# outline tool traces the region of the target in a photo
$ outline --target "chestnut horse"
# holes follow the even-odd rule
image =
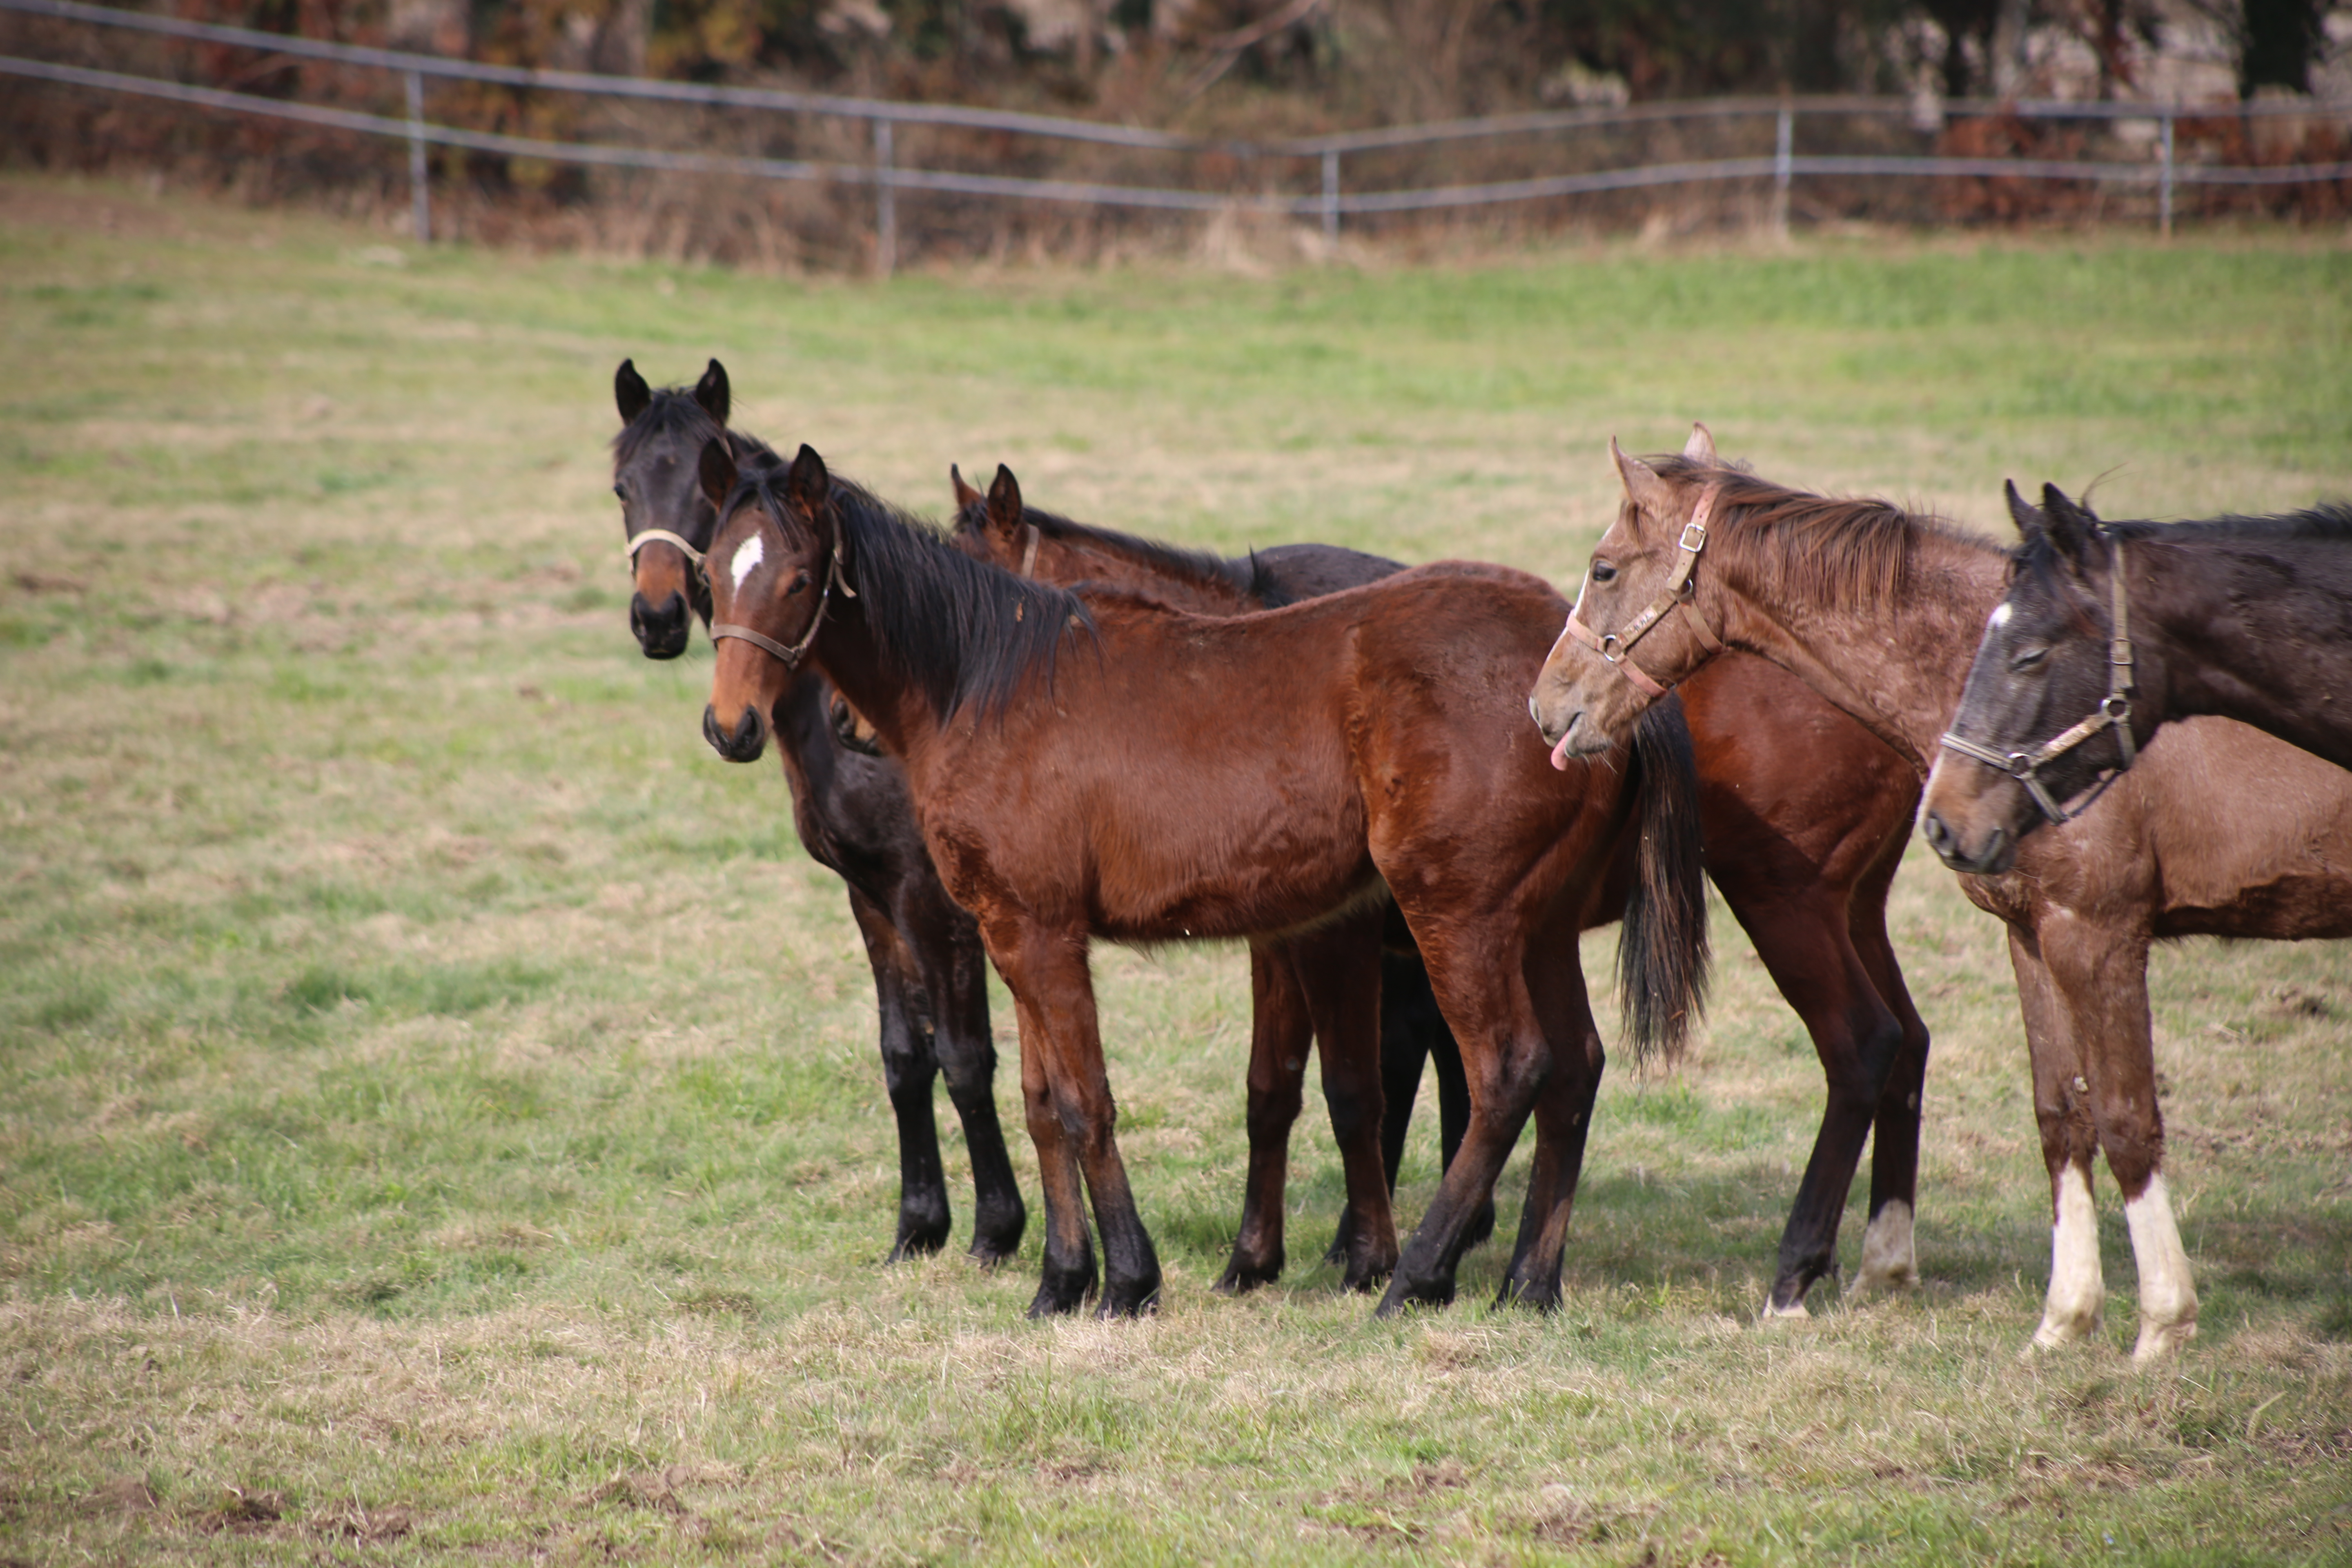
[[[2266,518],[2229,517],[2189,523],[2102,522],[2050,485],[2038,511],[2010,490],[2011,508],[2023,532],[2006,595],[1989,620],[1929,785],[1929,839],[1957,869],[1995,873],[2008,868],[2018,841],[2047,821],[2063,822],[2090,804],[2062,805],[2126,768],[2165,723],[2199,713],[2239,720],[2345,768],[2352,763],[2352,507],[2336,506]]]
[[[896,765],[845,743],[828,687],[812,675],[781,690],[772,718],[801,840],[812,858],[842,876],[874,975],[885,1083],[898,1136],[901,1189],[891,1260],[939,1250],[950,1236],[951,1215],[934,1112],[933,1084],[944,1070],[950,1099],[964,1128],[976,1195],[971,1256],[993,1263],[1015,1251],[1027,1219],[993,1098],[995,1055],[989,1020],[984,955],[975,924],[940,885]],[[714,359],[693,392],[651,389],[627,360],[618,367],[614,395],[625,426],[614,443],[614,490],[622,500],[635,591],[629,618],[647,658],[674,658],[688,647],[691,615],[709,620],[709,589],[701,564],[717,513],[699,488],[698,463],[704,444],[721,436],[730,399],[725,369]],[[727,437],[747,462],[773,461],[757,440],[736,434]]]
[[[1539,581],[1506,569],[1447,563],[1253,617],[1204,618],[1115,592],[1081,596],[981,564],[827,470],[805,446],[786,475],[738,473],[721,441],[701,459],[706,493],[725,497],[711,556],[717,660],[705,734],[732,761],[757,756],[772,697],[803,658],[838,685],[901,763],[942,879],[973,914],[1020,1016],[1025,1104],[1046,1192],[1045,1260],[1034,1313],[1075,1310],[1096,1280],[1080,1180],[1103,1238],[1102,1312],[1139,1313],[1156,1302],[1161,1276],[1118,1147],[1087,958],[1090,937],[1132,942],[1330,933],[1342,952],[1365,953],[1350,928],[1377,935],[1384,889],[1402,909],[1463,1053],[1473,1108],[1462,1147],[1410,1245],[1399,1256],[1370,1117],[1343,1143],[1355,1228],[1398,1258],[1381,1310],[1450,1299],[1462,1236],[1531,1113],[1538,1139],[1504,1299],[1556,1303],[1562,1248],[1602,1055],[1579,967],[1576,937],[1622,832],[1639,833],[1641,868],[1624,935],[1649,961],[1633,1004],[1637,1045],[1678,1042],[1701,984],[1704,919],[1687,749],[1677,725],[1653,726],[1604,763],[1552,776],[1515,713],[1560,601]],[[1321,1034],[1327,1087],[1342,1079],[1362,1110],[1379,1106],[1377,1047],[1360,1026]],[[1361,963],[1360,989],[1339,998],[1360,1012],[1378,971]]]
[[[1904,760],[1783,669],[1743,655],[1714,666],[1682,692],[1695,750],[1706,869],[1815,1043],[1828,1085],[1822,1125],[1790,1214],[1764,1313],[1802,1316],[1810,1286],[1836,1268],[1838,1227],[1864,1142],[1875,1131],[1869,1215],[1857,1288],[1867,1290],[1916,1283],[1913,1228],[1922,1086],[1929,1039],[1905,987],[1885,926],[1885,899],[1909,830],[1918,784]],[[958,504],[955,541],[982,558],[1049,583],[1112,585],[1206,615],[1236,615],[1267,606],[1262,583],[1297,574],[1293,552],[1330,547],[1276,547],[1233,562],[1087,525],[1025,505],[1010,471],[1002,468],[985,499],[951,471]],[[1385,1152],[1392,1178],[1422,1064],[1384,1037]],[[1403,567],[1351,552],[1335,552],[1324,570],[1389,576]],[[1427,989],[1417,963],[1392,956],[1383,973],[1383,1008],[1402,970]],[[1745,721],[1759,711],[1778,714],[1783,729],[1761,744]],[[1452,1120],[1445,1058],[1454,1048],[1450,1036],[1438,1042],[1442,1110]],[[1587,912],[1595,925],[1618,919],[1621,904],[1606,900]],[[1444,1146],[1449,1155],[1459,1136],[1449,1124]]]
[[[2167,1354],[2195,1333],[2197,1298],[2167,1193],[2145,970],[2151,941],[2200,934],[2293,940],[2352,935],[2352,774],[2242,725],[2209,718],[2182,724],[2114,785],[2102,809],[2020,846],[2013,872],[1960,878],[1969,900],[2007,921],[2053,1201],[2053,1272],[2036,1345],[2061,1346],[2097,1328],[2105,1302],[2090,1182],[2093,1154],[2103,1152],[2122,1192],[2139,1274],[2138,1360]],[[1996,544],[1879,500],[1831,500],[1783,487],[1708,458],[1626,458],[1611,444],[1626,497],[1587,569],[1575,618],[1545,663],[1529,703],[1542,734],[1570,757],[1605,749],[1655,698],[1622,671],[1630,663],[1651,687],[1683,679],[1701,668],[1717,644],[1779,661],[1881,736],[1925,776],[1958,699],[1979,631],[2006,589],[2011,560]]]

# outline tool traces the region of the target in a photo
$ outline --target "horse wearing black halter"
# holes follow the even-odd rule
[[[1927,832],[1939,849],[1963,843],[1996,856],[2046,823],[2070,821],[2133,762],[2163,725],[2195,714],[2236,719],[2343,767],[2352,767],[2352,507],[2335,505],[2267,518],[2226,517],[2194,522],[2103,521],[2049,485],[2040,510],[2028,506],[2011,486],[2007,498],[2024,541],[2012,556],[2008,593],[1987,624],[1927,796]]]
[[[985,956],[971,918],[945,894],[921,838],[898,768],[848,742],[841,706],[823,679],[810,673],[790,683],[772,715],[800,839],[812,858],[842,876],[875,978],[885,1083],[898,1128],[901,1172],[899,1215],[891,1260],[940,1249],[952,1224],[934,1111],[933,1083],[942,1071],[966,1137],[976,1194],[971,1256],[993,1263],[1016,1250],[1027,1220],[993,1099],[995,1058],[987,1003]],[[722,429],[730,401],[726,373],[715,359],[692,392],[651,389],[625,360],[615,376],[616,402],[625,426],[615,441],[615,491],[622,500],[635,591],[630,620],[647,658],[676,658],[688,643],[688,611],[709,624],[711,596],[702,561],[717,517],[696,476],[702,446],[721,436],[748,468],[774,464],[776,456],[756,438]]]

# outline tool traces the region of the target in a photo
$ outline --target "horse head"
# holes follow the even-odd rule
[[[625,359],[615,373],[615,401],[625,427],[614,441],[614,491],[623,505],[627,553],[634,582],[629,623],[647,658],[667,659],[683,653],[690,634],[689,613],[709,622],[709,595],[701,563],[716,518],[698,482],[698,459],[706,441],[723,434],[730,409],[730,387],[724,367],[714,358],[691,392],[676,388],[655,390]]]

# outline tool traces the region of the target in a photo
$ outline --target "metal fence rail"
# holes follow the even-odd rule
[[[1434,211],[1704,182],[1770,181],[1775,221],[1785,225],[1790,187],[1798,177],[1988,178],[2116,183],[2156,187],[2160,227],[2168,235],[2179,184],[2268,186],[2352,180],[2352,162],[2257,166],[2185,163],[2175,157],[2176,126],[2184,118],[2344,115],[2342,107],[2260,104],[2219,110],[2175,103],[1947,101],[1936,106],[1938,120],[1987,116],[2146,122],[2153,132],[2149,160],[1796,153],[1793,147],[1797,117],[1910,117],[1910,100],[1881,97],[1743,98],[1528,113],[1267,142],[1215,139],[1020,112],[499,66],[194,22],[66,0],[0,0],[0,11],[396,73],[405,92],[405,119],[48,61],[0,56],[0,75],[406,141],[415,232],[420,242],[431,238],[426,147],[442,146],[558,163],[864,185],[876,191],[877,266],[887,273],[895,262],[898,191],[1186,212],[1243,209],[1318,220],[1335,237],[1344,216]],[[427,122],[423,113],[426,78],[583,95],[848,120],[871,127],[871,163],[763,158],[516,136]],[[1341,186],[1343,156],[1453,142],[1769,116],[1775,121],[1772,155],[1675,162],[1513,180],[1350,192]],[[1152,152],[1224,154],[1253,173],[1252,189],[1207,190],[903,167],[896,163],[894,129],[901,124],[991,132]],[[1319,187],[1312,192],[1269,189],[1301,163],[1315,165]]]

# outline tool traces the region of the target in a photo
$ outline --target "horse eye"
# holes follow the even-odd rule
[[[2039,665],[2046,658],[2049,649],[2045,647],[2022,651],[2012,657],[2011,670],[2021,670]]]
[[[797,594],[808,586],[811,580],[808,573],[803,569],[796,574],[786,590],[787,596]]]
[[[626,501],[626,490],[623,484],[616,482],[612,488],[614,495]]]
[[[1618,572],[1613,565],[1600,562],[1594,562],[1590,568],[1591,580],[1596,584],[1604,584],[1613,581]]]

